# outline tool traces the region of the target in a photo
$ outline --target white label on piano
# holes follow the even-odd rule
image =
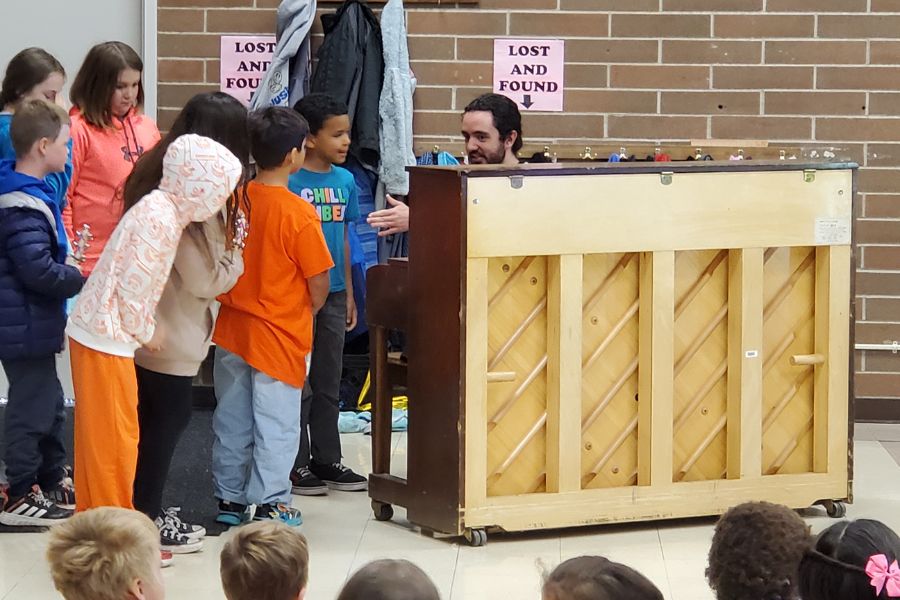
[[[824,246],[835,245],[847,245],[851,243],[851,223],[849,219],[837,218],[816,218],[815,223],[815,244]]]

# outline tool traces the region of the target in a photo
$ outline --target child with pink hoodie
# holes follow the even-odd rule
[[[70,240],[75,241],[75,236],[85,224],[90,227],[93,238],[85,253],[85,261],[82,267],[85,276],[90,275],[123,212],[122,186],[140,156],[160,140],[158,128],[152,119],[142,113],[144,93],[142,81],[143,64],[137,53],[125,43],[112,41],[96,45],[89,52],[72,85],[71,96],[73,105],[71,126],[73,175],[68,189],[68,204],[62,216]]]
[[[243,169],[241,161],[222,145],[208,138],[190,134],[179,137],[169,146],[163,162],[163,176],[158,189],[149,193],[124,215],[112,235],[75,305],[66,330],[69,337],[75,397],[75,454],[76,510],[81,511],[100,506],[131,508],[139,438],[137,383],[134,364],[134,351],[142,345],[150,350],[162,348],[166,333],[157,329],[154,314],[172,266],[183,230],[190,222],[203,222],[221,211],[240,179]]]

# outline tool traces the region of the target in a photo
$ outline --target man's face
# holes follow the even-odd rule
[[[464,113],[462,120],[462,134],[465,141],[469,164],[502,164],[506,156],[508,143],[501,139],[500,134],[493,122],[493,114],[488,111],[472,111]]]

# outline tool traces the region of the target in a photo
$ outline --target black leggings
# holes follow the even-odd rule
[[[136,509],[155,519],[161,511],[163,493],[175,447],[190,420],[192,409],[192,377],[161,374],[136,366],[139,397],[138,410],[140,433],[136,473],[134,485],[134,504]]]

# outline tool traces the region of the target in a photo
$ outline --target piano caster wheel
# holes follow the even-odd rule
[[[373,500],[371,504],[374,516],[377,521],[390,521],[394,515],[393,507],[389,504]]]
[[[846,504],[842,501],[826,501],[822,503],[825,507],[827,516],[838,519],[844,518],[846,515]]]
[[[486,545],[487,541],[487,534],[485,529],[465,529],[464,536],[471,547],[481,547]]]

